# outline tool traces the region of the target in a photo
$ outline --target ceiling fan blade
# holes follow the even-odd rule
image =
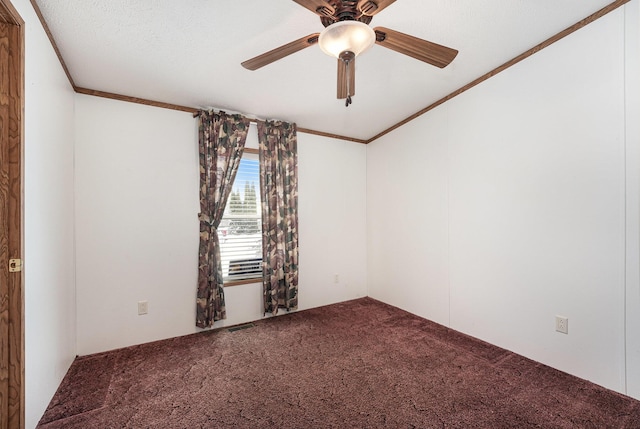
[[[360,0],[358,4],[358,9],[364,14],[368,16],[372,16],[378,13],[397,0]]]
[[[244,68],[251,70],[256,70],[262,67],[317,43],[319,35],[319,33],[314,33],[279,47],[241,63]]]
[[[382,27],[376,27],[374,30],[376,34],[376,43],[382,46],[438,67],[443,68],[453,61],[458,53],[457,50],[402,33]]]
[[[333,18],[335,11],[334,7],[325,0],[292,0],[295,2],[316,14],[320,16],[325,16],[331,18]]]
[[[345,99],[349,96],[355,96],[355,58],[348,61],[338,59],[337,77],[338,75],[337,84],[337,99]]]

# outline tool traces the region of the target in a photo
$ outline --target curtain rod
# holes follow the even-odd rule
[[[233,114],[237,114],[245,117],[251,121],[249,122],[257,125],[259,121],[260,122],[265,122],[266,120],[267,119],[251,118],[246,116],[240,113],[230,113]],[[201,109],[193,112],[193,117],[195,118],[199,116],[203,112],[208,111],[206,110]],[[217,111],[213,110],[211,111],[218,112],[222,112],[227,113],[227,112],[223,110],[219,110]]]
[[[204,109],[198,109],[193,112],[193,118],[198,117],[201,113],[206,112],[215,112],[217,113],[222,112],[229,115],[239,115],[249,119],[250,123],[256,124],[256,125],[260,122],[275,121],[292,124],[295,124],[298,130],[303,130],[298,128],[296,123],[281,119],[269,119],[253,118],[239,112],[230,113],[225,110],[221,110],[211,109],[210,110]]]

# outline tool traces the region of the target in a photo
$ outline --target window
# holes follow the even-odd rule
[[[218,234],[220,242],[221,263],[225,282],[230,282],[258,278],[262,278],[262,247],[259,163],[257,151],[249,149],[245,149],[222,220],[218,228]]]

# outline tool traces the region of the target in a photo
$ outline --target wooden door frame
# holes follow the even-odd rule
[[[24,22],[9,0],[0,0],[0,45],[0,157],[0,333],[2,337],[0,341],[0,428],[23,429],[25,425],[24,346],[24,271],[9,273],[9,259],[23,259],[24,236],[23,217],[24,102]]]

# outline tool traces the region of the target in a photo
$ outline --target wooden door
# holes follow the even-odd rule
[[[24,41],[23,22],[12,5],[8,0],[0,0],[0,429],[24,428],[24,361],[23,276],[21,268],[22,256],[22,182],[23,137]]]

